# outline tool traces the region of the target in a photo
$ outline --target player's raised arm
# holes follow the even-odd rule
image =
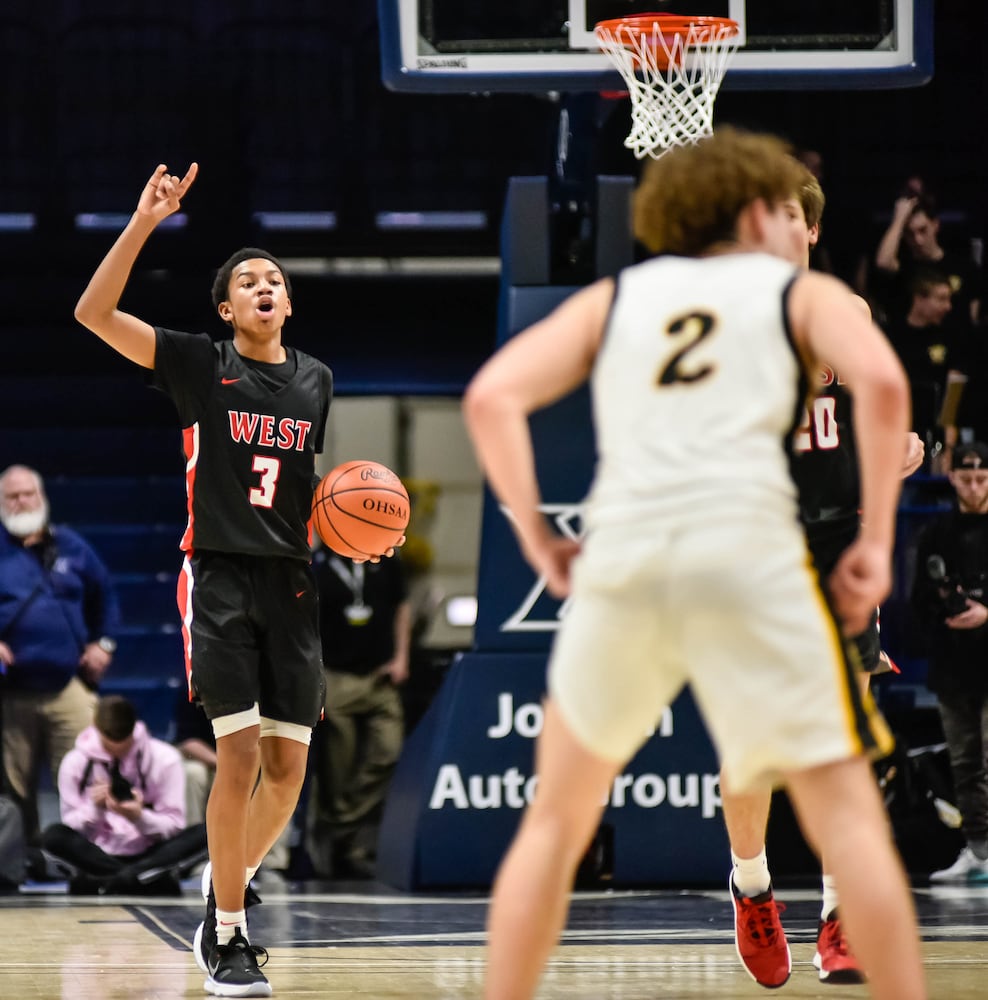
[[[76,319],[125,357],[146,368],[154,367],[155,336],[153,327],[139,318],[120,310],[118,305],[135,260],[150,234],[161,220],[179,210],[182,198],[197,176],[198,164],[192,163],[183,178],[168,174],[166,164],[159,165],[147,182],[141,194],[136,211],[97,269],[77,304],[74,313]]]

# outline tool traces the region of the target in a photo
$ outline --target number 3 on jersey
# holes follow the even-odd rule
[[[252,505],[269,509],[273,506],[281,465],[280,460],[270,456],[254,455],[252,466],[254,472],[260,473],[260,481],[258,486],[251,487],[249,491],[249,501]]]
[[[794,436],[794,448],[797,453],[801,453],[816,450],[831,450],[837,448],[840,444],[838,423],[836,419],[836,399],[831,396],[821,396],[814,399],[811,407],[804,408],[803,420]]]

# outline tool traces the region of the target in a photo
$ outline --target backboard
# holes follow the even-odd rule
[[[917,86],[929,80],[933,70],[933,0],[497,0],[379,0],[383,81],[392,90],[417,92],[569,92],[623,90],[619,75],[596,46],[592,29],[599,20],[639,13],[728,16],[739,23],[742,42],[724,81],[725,89],[855,89]]]

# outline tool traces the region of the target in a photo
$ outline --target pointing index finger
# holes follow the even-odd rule
[[[198,171],[198,163],[193,161],[190,165],[185,175],[179,184],[178,188],[180,194],[184,194],[196,178]]]

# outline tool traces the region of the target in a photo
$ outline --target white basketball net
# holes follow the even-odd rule
[[[713,105],[728,65],[738,46],[738,30],[735,24],[692,23],[682,32],[663,34],[661,19],[656,18],[650,29],[623,24],[616,31],[606,24],[598,24],[594,32],[601,48],[616,66],[624,79],[631,99],[632,128],[623,144],[640,160],[647,155],[657,159],[673,147],[694,143],[713,131]]]

